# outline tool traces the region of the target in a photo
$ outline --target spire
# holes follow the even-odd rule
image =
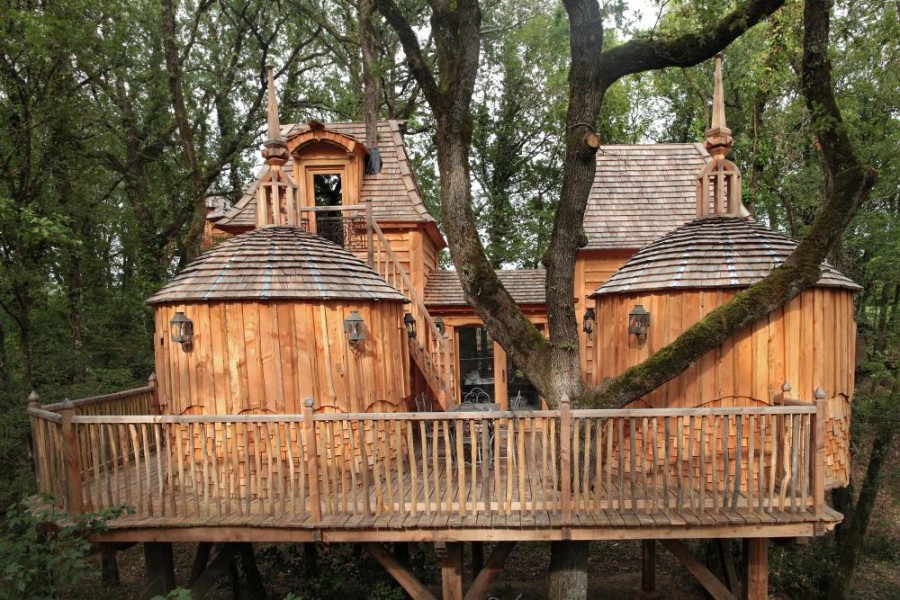
[[[726,125],[724,90],[722,72],[723,55],[720,53],[716,55],[712,116],[710,128],[705,132],[707,149],[711,154],[724,157],[731,149],[733,145],[733,140],[730,129]]]
[[[256,227],[285,224],[297,227],[299,220],[296,189],[289,175],[282,168],[290,157],[287,144],[281,133],[274,79],[273,66],[267,65],[268,106],[267,113],[267,137],[262,154],[268,169],[259,182],[257,190],[257,210]]]
[[[282,136],[278,114],[277,98],[274,81],[273,66],[267,64],[268,94],[267,127],[267,138],[264,143],[263,157],[268,165],[283,165],[287,160],[289,156],[287,149],[287,144]]]
[[[722,70],[723,54],[716,54],[713,102],[711,124],[705,133],[706,141],[705,146],[711,156],[710,162],[705,165],[698,178],[697,197],[697,218],[722,216],[735,217],[745,216],[741,198],[741,175],[737,166],[725,158],[733,146],[734,140],[726,123],[724,93]]]

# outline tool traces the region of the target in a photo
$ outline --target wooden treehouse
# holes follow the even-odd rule
[[[171,586],[171,542],[303,542],[357,542],[365,545],[414,598],[434,596],[381,545],[388,542],[433,542],[442,557],[443,598],[462,598],[461,543],[501,542],[465,596],[478,599],[515,541],[644,539],[644,591],[652,591],[654,540],[661,540],[716,598],[735,597],[741,590],[718,581],[678,540],[688,538],[745,539],[744,596],[766,598],[767,539],[820,536],[842,519],[825,501],[825,490],[845,484],[849,475],[849,403],[853,394],[854,325],[851,296],[859,287],[826,264],[819,284],[710,353],[682,375],[623,410],[549,409],[466,305],[455,273],[439,269],[438,256],[445,243],[422,201],[396,121],[379,123],[380,169],[368,169],[363,124],[279,126],[270,71],[269,127],[263,172],[232,209],[211,211],[207,251],[148,301],[155,311],[156,374],[145,388],[50,405],[29,404],[39,489],[76,514],[127,505],[135,511],[118,517],[94,540],[108,549],[143,542],[160,591]],[[584,223],[590,240],[576,262],[577,298],[583,318],[582,360],[588,383],[599,383],[644,359],[783,261],[795,243],[749,219],[740,201],[740,172],[726,157],[732,142],[725,120],[719,61],[713,116],[705,145],[605,146]],[[500,278],[536,325],[547,328],[543,271],[500,271]]]

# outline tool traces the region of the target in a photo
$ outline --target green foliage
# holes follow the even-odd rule
[[[86,560],[91,548],[87,536],[93,532],[102,531],[106,521],[120,515],[121,509],[106,511],[101,514],[80,516],[73,522],[68,517],[55,512],[51,509],[27,507],[24,503],[16,503],[7,510],[0,531],[0,600],[24,599],[37,600],[57,598],[92,570],[91,564]]]

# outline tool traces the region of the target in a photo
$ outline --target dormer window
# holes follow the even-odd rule
[[[314,205],[319,208],[330,207],[340,207],[343,203],[343,184],[344,170],[333,172],[318,172],[314,170],[309,172],[312,180],[309,188],[313,194]],[[319,235],[339,245],[344,246],[344,238],[343,215],[337,212],[315,212],[316,231]]]

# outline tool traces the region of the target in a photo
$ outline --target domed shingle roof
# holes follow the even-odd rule
[[[230,239],[198,258],[157,293],[147,300],[148,304],[190,301],[314,299],[324,300],[335,299],[409,301],[403,295],[363,262],[346,250],[316,235],[288,226],[270,226],[257,229]]]
[[[748,287],[762,279],[785,260],[797,246],[797,242],[748,218],[738,217],[712,217],[693,220],[678,228],[647,246],[633,256],[609,279],[595,290],[594,295],[680,289]],[[862,288],[826,263],[823,263],[822,275],[816,286],[844,288],[855,291]]]

